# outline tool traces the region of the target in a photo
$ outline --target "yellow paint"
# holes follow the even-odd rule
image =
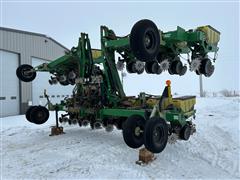
[[[219,42],[220,38],[220,33],[210,26],[208,24],[207,26],[203,26],[196,28],[199,30],[205,33],[206,34],[207,42],[211,44],[217,44]]]
[[[97,58],[101,57],[101,50],[96,49],[92,49],[92,55],[93,59],[97,59]]]

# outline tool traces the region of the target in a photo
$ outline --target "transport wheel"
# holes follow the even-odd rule
[[[181,129],[180,134],[180,138],[183,140],[188,140],[190,137],[191,133],[191,129],[189,125],[187,124]]]
[[[144,142],[143,133],[145,123],[145,119],[142,116],[138,115],[131,115],[126,121],[123,126],[123,137],[125,142],[129,147],[134,148],[138,148],[142,146]]]
[[[36,124],[42,124],[46,122],[48,120],[49,116],[49,112],[47,108],[42,106],[34,106],[29,113],[29,121]]]
[[[201,62],[200,69],[200,73],[204,74],[206,77],[210,77],[213,73],[215,69],[215,68],[212,64],[210,59],[206,58],[207,59],[203,59]]]
[[[34,80],[36,76],[36,72],[35,71],[31,72],[31,71],[33,68],[32,66],[27,64],[22,64],[24,65],[21,65],[17,68],[16,73],[17,77],[22,81],[26,82],[30,82]]]
[[[34,107],[37,107],[35,106],[30,106],[27,110],[25,114],[26,119],[30,122],[31,122],[30,119],[30,113]]]
[[[156,56],[159,50],[160,46],[160,36],[159,31],[157,27],[152,21],[145,19],[137,22],[133,27],[130,34],[130,47],[134,55],[138,60],[146,62],[149,61],[153,60]]]
[[[168,128],[167,124],[164,119],[163,119],[159,117],[153,117],[146,121],[146,123],[144,133],[144,144],[146,148],[147,149],[152,152],[155,153],[159,153],[163,151],[167,144],[168,138]]]

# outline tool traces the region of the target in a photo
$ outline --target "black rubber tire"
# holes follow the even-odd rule
[[[182,66],[182,67],[181,71],[179,75],[181,76],[185,75],[185,74],[187,71],[187,66]]]
[[[204,74],[206,77],[210,77],[213,73],[215,69],[211,62],[211,60],[207,58],[206,58],[201,61],[200,70],[199,68],[200,73]]]
[[[69,84],[69,82],[67,81],[61,82],[59,81],[60,84],[64,86],[70,85]]]
[[[162,71],[157,61],[153,61],[149,62],[146,62],[145,65],[145,69],[146,73],[151,74],[161,74],[162,72]]]
[[[159,62],[154,61],[151,67],[151,70],[153,74],[161,74],[162,71],[158,63]]]
[[[201,75],[202,74],[198,71],[200,70],[196,70],[195,72],[197,75]]]
[[[174,75],[173,71],[172,73],[171,64],[172,64],[171,62],[169,69],[168,68],[168,72],[170,75]]]
[[[146,62],[145,65],[145,69],[146,73],[151,74],[152,74],[152,67],[151,69],[152,65],[153,62]]]
[[[138,135],[136,135],[135,130],[136,132],[136,128],[140,128],[144,132],[145,120],[142,116],[138,115],[133,115],[129,117],[128,118],[125,123],[124,121],[123,130],[123,138],[126,144],[130,147],[135,149],[141,147],[143,145],[144,141],[143,133],[141,133]]]
[[[154,59],[159,51],[160,45],[160,36],[159,31],[156,25],[150,20],[145,19],[137,22],[133,27],[130,34],[130,47],[134,55],[138,60],[146,62]]]
[[[171,64],[170,68],[172,73],[175,74],[180,74],[182,70],[182,68],[183,66],[181,61],[173,61]]]
[[[45,123],[48,120],[49,116],[49,112],[47,108],[42,106],[34,106],[31,110],[29,116],[29,121],[35,124],[39,124],[38,125]]]
[[[137,69],[137,74],[142,74],[144,72],[144,68],[139,71]]]
[[[155,153],[159,153],[163,151],[167,144],[168,138],[168,126],[164,119],[163,119],[159,117],[153,117],[146,121],[146,123],[144,131],[144,144],[146,148],[147,149],[152,152]]]
[[[142,69],[138,70],[136,68],[136,73],[138,74],[142,74],[144,71],[144,66]]]
[[[134,62],[131,62],[126,64],[126,69],[128,73],[136,73],[136,70],[134,68]]]
[[[187,140],[186,141],[190,138],[191,133],[191,129],[189,125],[187,123],[181,130],[180,134],[180,138],[183,140]]]
[[[30,106],[27,110],[25,114],[26,119],[30,122],[31,122],[30,119],[30,113],[34,107],[37,107],[35,106]]]
[[[24,65],[20,65],[16,70],[16,74],[18,78],[22,81],[26,82],[30,82],[34,80],[36,77],[36,72],[34,72],[36,71],[32,72],[26,74],[26,71],[32,70],[33,68],[32,66],[27,64],[22,64]]]

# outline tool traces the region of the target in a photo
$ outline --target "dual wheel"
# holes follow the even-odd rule
[[[179,75],[181,76],[185,74],[187,70],[187,66],[184,66],[182,62],[181,62],[179,57],[175,57],[174,59],[170,64],[170,66],[168,70],[169,74],[174,75]]]
[[[30,106],[26,112],[25,115],[26,118],[29,122],[40,125],[41,124],[45,123],[48,120],[49,116],[49,112],[47,108],[42,106]]]
[[[134,148],[138,148],[142,146],[144,144],[146,148],[150,151],[154,153],[159,153],[163,151],[166,146],[168,139],[168,127],[164,119],[157,117],[153,117],[146,121],[145,120],[142,116],[138,115],[133,115],[128,118],[124,124],[123,129],[123,137],[125,142],[129,147]]]
[[[212,63],[210,59],[206,58],[205,58],[201,60],[201,62],[200,66],[198,70],[196,70],[196,74],[200,75],[201,74],[202,74],[207,77],[209,77],[213,74],[215,69],[214,65],[212,65]]]
[[[142,116],[138,115],[131,115],[126,121],[123,126],[123,137],[125,142],[129,147],[134,148],[138,148],[140,147],[144,144],[146,148],[150,151],[154,153],[159,153],[163,151],[167,145],[169,132],[169,128],[165,120],[159,117],[153,117],[146,121],[145,120]],[[181,129],[179,136],[180,139],[187,141],[190,137],[191,133],[191,128],[190,126],[187,122]]]

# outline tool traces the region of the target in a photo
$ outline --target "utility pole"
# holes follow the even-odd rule
[[[204,97],[203,88],[202,78],[202,74],[199,75],[200,91],[200,97]]]

